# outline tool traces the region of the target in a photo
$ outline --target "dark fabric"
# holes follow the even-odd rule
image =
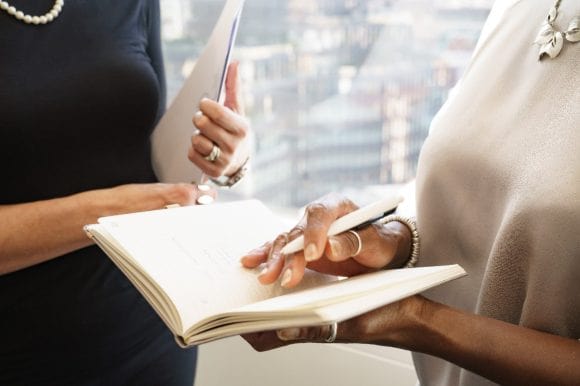
[[[27,25],[2,12],[0,20],[0,205],[27,202],[64,196],[83,191],[131,183],[156,181],[150,165],[149,135],[164,108],[165,92],[160,42],[159,3],[153,0],[74,0],[66,2],[62,13],[53,23],[43,26]],[[125,385],[192,385],[196,350],[183,350],[178,347],[166,327],[127,280],[96,247],[89,247],[39,265],[0,277],[0,385]],[[52,7],[54,0],[11,0],[11,4],[26,13],[42,14]]]

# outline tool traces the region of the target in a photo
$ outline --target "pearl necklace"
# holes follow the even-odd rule
[[[64,5],[64,0],[56,0],[51,10],[45,14],[41,16],[33,16],[26,14],[12,6],[6,1],[0,0],[0,9],[5,11],[9,14],[13,16],[17,19],[22,21],[27,24],[46,24],[51,22],[58,17]]]
[[[574,17],[569,24],[567,31],[559,31],[555,26],[555,22],[558,15],[558,11],[562,0],[555,0],[554,4],[550,10],[547,17],[542,26],[534,43],[540,46],[539,57],[539,61],[547,57],[552,59],[558,56],[563,46],[565,41],[572,43],[580,42],[580,15]]]

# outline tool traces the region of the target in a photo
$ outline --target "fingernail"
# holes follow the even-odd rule
[[[277,330],[277,336],[280,340],[285,341],[297,340],[297,339],[301,338],[301,329],[299,328],[286,328],[288,329]]]
[[[262,269],[258,276],[259,277],[263,276],[264,275],[269,271],[268,267],[266,267]]]
[[[198,190],[204,192],[210,191],[211,190],[210,186],[203,184],[201,184],[197,186]]]
[[[197,198],[196,202],[200,205],[204,205],[211,204],[214,200],[214,198],[212,196],[208,195],[201,195],[201,196]]]
[[[202,117],[203,116],[203,112],[201,111],[197,111],[194,115],[194,116],[196,120]]]
[[[286,287],[290,281],[292,277],[292,269],[288,268],[284,273],[281,280],[281,285],[282,287]]]
[[[316,246],[314,243],[310,243],[306,248],[304,252],[305,260],[308,262],[310,262],[318,259],[318,255]]]

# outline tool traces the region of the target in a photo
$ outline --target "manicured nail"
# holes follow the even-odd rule
[[[214,200],[214,198],[212,196],[208,195],[201,195],[201,196],[197,198],[196,202],[200,205],[206,205],[211,204]]]
[[[299,339],[301,336],[301,329],[299,328],[286,328],[288,329],[277,330],[277,335],[280,340],[285,341],[290,341]]]
[[[258,276],[260,277],[264,275],[269,271],[268,267],[266,267],[262,269]]]
[[[203,184],[201,184],[197,186],[198,190],[204,192],[210,191],[210,186]]]
[[[292,277],[292,271],[289,267],[284,273],[281,280],[281,285],[282,287],[286,287],[290,281]]]
[[[318,259],[318,255],[316,246],[313,242],[306,247],[304,252],[305,260],[308,262],[310,262]]]
[[[195,119],[197,120],[202,117],[203,117],[203,112],[201,111],[197,111],[194,115]]]

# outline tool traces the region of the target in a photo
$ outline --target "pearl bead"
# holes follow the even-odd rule
[[[60,13],[64,5],[64,0],[56,0],[51,10],[45,14],[40,16],[34,16],[28,15],[12,6],[8,2],[4,0],[0,0],[0,10],[6,11],[9,14],[13,16],[17,19],[23,21],[24,23],[37,25],[42,24],[46,24],[53,21]]]

